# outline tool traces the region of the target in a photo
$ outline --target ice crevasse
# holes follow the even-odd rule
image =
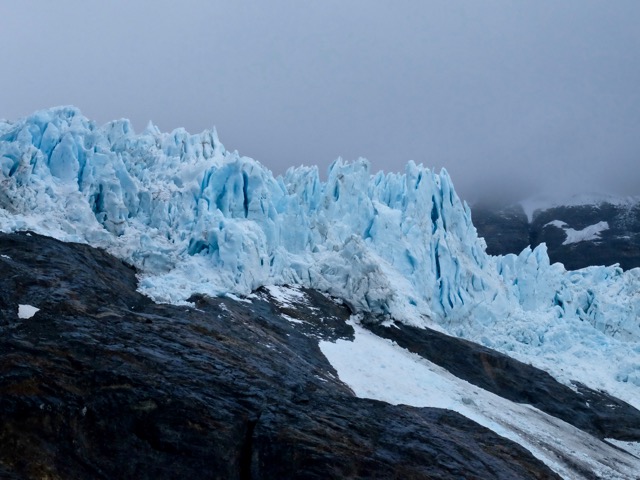
[[[262,285],[293,284],[316,288],[345,300],[356,311],[371,312],[416,325],[436,325],[445,330],[527,358],[533,353],[546,361],[557,361],[561,352],[572,351],[575,358],[592,349],[609,355],[615,350],[622,360],[609,372],[617,382],[640,386],[640,270],[623,271],[615,266],[566,271],[561,264],[550,264],[544,244],[516,255],[493,257],[486,253],[484,240],[477,236],[468,206],[460,200],[445,169],[439,173],[409,161],[403,173],[372,173],[367,160],[333,162],[323,182],[316,167],[298,167],[277,178],[257,161],[224,149],[214,130],[192,135],[181,129],[162,134],[152,123],[138,135],[126,119],[98,126],[71,106],[40,111],[16,122],[0,121],[0,227],[5,231],[31,230],[65,240],[83,242],[101,247],[140,268],[140,290],[157,301],[184,303],[193,293],[245,295]],[[574,346],[577,333],[582,337],[582,347]]]

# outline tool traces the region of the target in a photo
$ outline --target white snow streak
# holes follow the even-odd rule
[[[629,479],[640,470],[640,460],[609,445],[556,418],[548,415],[528,405],[516,404],[475,386],[454,376],[444,369],[399,347],[395,343],[379,337],[357,325],[353,325],[355,330],[355,341],[320,342],[320,347],[323,353],[338,372],[339,378],[351,388],[358,397],[375,399],[394,404],[404,404],[419,407],[434,407],[454,410],[526,448],[535,456],[565,478],[580,478],[566,458],[592,471],[602,478],[613,479]]]

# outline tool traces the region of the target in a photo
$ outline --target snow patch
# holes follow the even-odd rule
[[[33,317],[40,309],[28,304],[19,304],[18,307],[18,317],[21,319],[29,319]]]
[[[630,442],[622,441],[614,439],[605,439],[605,441],[614,445],[628,452],[636,457],[640,459],[640,442]]]
[[[558,220],[550,221],[544,226],[554,226],[563,230],[566,234],[566,238],[562,244],[565,245],[586,241],[591,241],[600,239],[600,234],[604,231],[608,230],[609,226],[608,222],[604,221],[599,222],[596,224],[588,226],[581,230],[576,230],[568,227],[566,223]]]
[[[358,397],[380,400],[394,405],[402,404],[420,407],[433,407],[453,410],[507,438],[523,446],[552,469],[565,478],[576,478],[575,464],[597,473],[600,478],[632,478],[640,469],[640,459],[619,451],[607,444],[562,421],[528,405],[517,404],[486,391],[454,376],[444,369],[386,339],[379,337],[351,321],[355,331],[354,341],[339,340],[334,343],[326,341],[319,342],[321,350],[338,373],[339,378],[351,388]]]
[[[304,321],[297,319],[285,314],[281,314],[281,317],[290,322],[291,323],[299,324],[303,324],[304,322]]]
[[[232,299],[233,300],[240,302],[251,304],[252,302],[249,297],[250,296],[242,297],[238,296],[231,293],[226,293],[225,296]]]
[[[269,285],[264,287],[268,291],[270,296],[281,306],[287,308],[294,308],[294,303],[300,304],[300,303],[304,304],[308,303],[306,296],[299,288],[292,286],[281,286]]]

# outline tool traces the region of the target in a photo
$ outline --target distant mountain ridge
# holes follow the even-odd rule
[[[479,234],[487,242],[487,253],[494,255],[504,255],[510,253],[518,253],[528,246],[534,248],[542,243],[546,244],[551,262],[562,262],[567,269],[572,270],[594,265],[609,265],[618,264],[625,270],[640,267],[640,197],[583,196],[570,199],[551,202],[537,201],[526,201],[502,207],[493,207],[477,205],[472,208],[473,222]]]

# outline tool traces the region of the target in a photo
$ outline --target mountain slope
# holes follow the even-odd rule
[[[314,291],[301,291],[282,308],[266,290],[241,301],[230,298],[194,298],[194,307],[159,306],[137,292],[134,271],[106,253],[83,245],[69,244],[34,235],[0,235],[0,362],[0,474],[5,478],[263,478],[449,478],[462,475],[466,478],[541,479],[558,477],[524,449],[456,413],[440,409],[416,408],[357,398],[339,380],[318,347],[318,340],[353,339],[354,329],[345,323],[350,311]],[[19,304],[35,304],[39,309],[31,318],[19,318]]]

